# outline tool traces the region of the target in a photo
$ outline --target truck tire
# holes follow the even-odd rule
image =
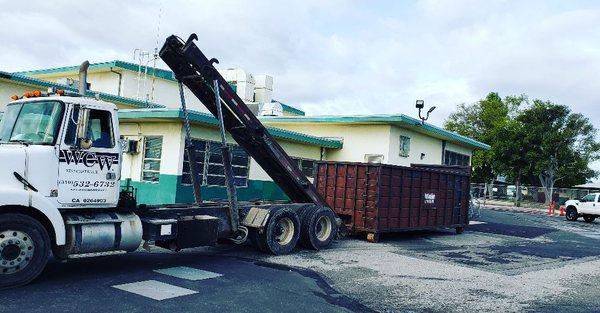
[[[336,236],[338,230],[335,213],[329,207],[309,207],[306,211],[301,221],[300,244],[304,247],[310,249],[319,250],[328,247]]]
[[[570,221],[575,221],[577,220],[579,216],[578,215],[577,209],[573,207],[568,207],[565,216],[565,218]]]
[[[584,215],[583,217],[584,221],[588,223],[592,223],[596,218],[595,216],[589,215]]]
[[[288,208],[283,207],[271,211],[270,216],[265,228],[262,231],[254,230],[255,234],[256,245],[261,250],[276,255],[288,254],[294,249],[298,241],[300,233],[300,223],[297,213]]]
[[[39,276],[45,267],[49,259],[51,248],[50,238],[47,231],[38,221],[27,215],[13,213],[0,215],[0,289],[19,286],[27,284]]]

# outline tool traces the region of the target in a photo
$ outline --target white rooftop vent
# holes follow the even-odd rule
[[[283,116],[283,109],[282,105],[278,102],[270,102],[268,103],[264,103],[261,108],[259,114],[261,116]]]

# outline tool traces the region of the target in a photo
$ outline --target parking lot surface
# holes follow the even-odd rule
[[[0,312],[30,311],[35,312],[60,312],[85,310],[95,312],[121,311],[146,312],[161,311],[330,312],[365,311],[404,312],[542,311],[581,312],[597,311],[600,306],[600,223],[568,222],[563,218],[545,216],[540,214],[484,209],[481,217],[461,235],[455,235],[453,231],[410,232],[383,236],[379,244],[368,243],[361,238],[347,238],[337,241],[331,249],[317,252],[301,250],[287,256],[269,256],[258,253],[248,246],[239,247],[231,245],[173,253],[156,248],[152,251],[51,264],[40,279],[28,286],[0,292]]]

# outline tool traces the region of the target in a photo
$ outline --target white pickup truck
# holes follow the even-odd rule
[[[565,205],[566,207],[566,219],[570,221],[576,221],[579,217],[583,217],[586,222],[590,223],[594,221],[596,217],[600,217],[600,193],[591,193],[578,200],[568,200]]]

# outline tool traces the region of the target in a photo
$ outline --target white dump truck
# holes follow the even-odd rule
[[[312,185],[254,115],[213,67],[214,59],[208,60],[193,42],[193,35],[186,43],[171,35],[159,54],[172,69],[177,79],[194,93],[220,121],[223,154],[228,190],[228,199],[222,202],[202,202],[198,180],[192,175],[196,202],[191,204],[146,205],[137,203],[134,190],[120,186],[122,154],[130,144],[120,138],[117,109],[114,104],[94,99],[86,89],[87,61],[81,66],[79,91],[50,90],[29,92],[22,96],[13,96],[0,123],[0,289],[27,284],[40,274],[51,256],[63,260],[77,256],[119,251],[128,252],[137,250],[143,242],[172,250],[215,245],[218,239],[229,239],[239,244],[249,238],[258,249],[275,254],[290,253],[298,241],[306,248],[320,249],[328,246],[337,233],[338,222],[335,215]],[[290,198],[290,203],[237,202],[228,150],[224,134],[226,130],[265,170]],[[186,153],[194,161],[193,148],[188,132]],[[182,110],[187,114],[182,92]]]

